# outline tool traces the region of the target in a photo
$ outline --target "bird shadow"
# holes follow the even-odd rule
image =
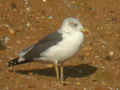
[[[80,64],[82,65],[72,66],[65,66],[64,69],[64,75],[65,79],[68,77],[74,77],[72,78],[82,77],[86,77],[96,72],[97,68],[93,66],[86,64]],[[27,74],[32,73],[33,75],[36,74],[47,76],[50,76],[55,77],[56,75],[54,68],[47,68],[43,69],[39,69],[25,70],[18,70],[14,72],[22,74]]]

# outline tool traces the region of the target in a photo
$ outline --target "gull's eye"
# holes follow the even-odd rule
[[[70,22],[69,24],[73,27],[77,27],[78,24],[76,23]]]
[[[77,27],[78,24],[74,23],[74,25],[73,23],[74,27]]]

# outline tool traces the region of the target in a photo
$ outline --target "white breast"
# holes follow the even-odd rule
[[[63,40],[56,45],[50,48],[41,55],[44,56],[40,59],[52,61],[54,62],[63,61],[72,56],[79,50],[80,46],[82,43],[84,38],[83,33],[79,32],[76,32],[68,34],[63,34]]]

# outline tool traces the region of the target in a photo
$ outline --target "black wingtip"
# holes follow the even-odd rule
[[[26,59],[22,61],[19,60],[19,57],[16,58],[8,62],[8,67],[10,67],[22,64],[29,63],[33,61],[34,60],[26,60]]]
[[[8,62],[8,67],[14,66],[18,64],[19,63],[18,60],[19,58],[18,57]]]

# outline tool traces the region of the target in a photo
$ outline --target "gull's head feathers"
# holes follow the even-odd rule
[[[83,27],[79,20],[75,19],[76,18],[68,17],[70,18],[66,18],[63,23],[61,29],[62,32],[64,33],[64,32],[68,33],[73,32],[81,32],[83,29]]]

